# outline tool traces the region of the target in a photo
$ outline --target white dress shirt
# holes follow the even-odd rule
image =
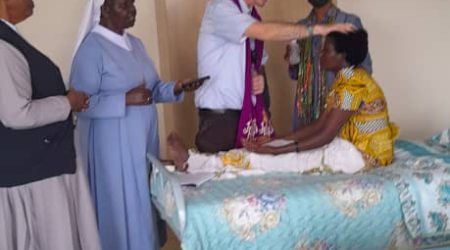
[[[234,109],[239,110],[242,108],[245,86],[246,42],[245,32],[250,25],[258,21],[250,15],[250,10],[243,0],[239,0],[242,8],[242,13],[232,0],[211,0],[206,7],[201,26],[198,43],[198,77],[210,75],[211,79],[207,81],[195,92],[195,103],[197,108],[220,109]],[[267,55],[263,61],[267,61]]]

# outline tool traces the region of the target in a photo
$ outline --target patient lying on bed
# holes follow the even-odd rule
[[[243,142],[245,149],[234,150],[213,155],[201,154],[192,151],[188,151],[176,134],[171,134],[168,139],[169,153],[179,171],[187,168],[191,172],[215,172],[226,167],[267,171],[286,171],[303,172],[318,169],[325,169],[335,172],[354,173],[366,167],[385,166],[391,163],[393,159],[393,143],[399,129],[389,121],[387,104],[382,90],[370,75],[362,68],[357,66],[367,57],[368,47],[368,36],[365,30],[359,30],[350,34],[330,33],[326,38],[320,59],[320,63],[322,68],[336,73],[336,78],[327,98],[327,104],[319,119],[311,124],[300,128],[289,135],[278,138],[289,142],[284,145],[267,145],[268,140],[262,139]]]

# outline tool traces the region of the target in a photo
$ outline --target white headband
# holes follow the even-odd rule
[[[76,45],[74,50],[74,54],[75,54],[81,43],[94,26],[99,23],[100,20],[101,8],[104,2],[104,0],[87,0],[87,4],[85,8],[84,16],[83,17],[79,28],[77,40]]]

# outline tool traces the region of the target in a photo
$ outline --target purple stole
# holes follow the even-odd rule
[[[264,100],[261,94],[256,96],[256,104],[253,106],[252,99],[252,54],[250,42],[250,39],[246,39],[246,56],[245,79],[245,88],[243,104],[238,128],[235,146],[237,149],[242,147],[241,139],[253,139],[260,136],[265,136],[270,137],[274,135],[274,130],[272,126],[270,118],[266,112]],[[257,72],[260,70],[263,54],[264,45],[263,41],[255,40],[254,63],[254,68]],[[251,14],[251,15],[258,20],[262,20],[254,7]],[[239,0],[232,0],[238,7],[242,11]]]

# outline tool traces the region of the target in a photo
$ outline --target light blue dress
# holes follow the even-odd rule
[[[157,248],[157,236],[150,199],[148,177],[149,172],[146,157],[147,151],[159,157],[159,146],[157,112],[155,105],[135,106],[125,106],[125,99],[126,92],[144,82],[147,88],[153,90],[153,102],[172,102],[181,100],[183,95],[177,96],[173,94],[174,82],[167,83],[160,80],[153,64],[140,40],[133,36],[129,35],[132,51],[128,51],[118,46],[99,34],[91,32],[84,40],[74,59],[70,81],[74,89],[85,92],[90,95],[90,105],[87,111],[78,114],[77,128],[83,157],[87,163],[92,195],[96,209],[100,235],[103,249],[114,250],[131,250],[144,249],[149,250]]]

